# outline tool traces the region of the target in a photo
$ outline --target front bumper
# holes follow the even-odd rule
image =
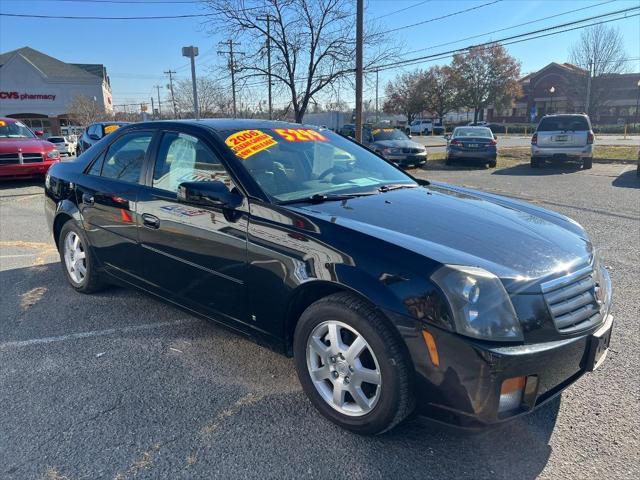
[[[447,156],[450,160],[457,159],[490,160],[496,160],[497,156],[497,152],[496,149],[478,150],[477,151],[471,150],[466,150],[456,149],[449,147],[447,150]]]
[[[590,369],[593,356],[594,331],[581,336],[543,343],[526,345],[504,346],[473,340],[436,327],[426,326],[427,331],[433,336],[439,355],[439,366],[433,363],[419,327],[412,335],[407,333],[411,330],[403,328],[403,334],[415,367],[416,375],[416,391],[418,398],[418,409],[420,413],[433,419],[464,428],[481,428],[507,421],[529,412],[556,396]],[[527,376],[527,384],[521,402],[517,408],[499,413],[500,393],[504,380]],[[612,328],[613,320],[610,314],[597,329]],[[529,377],[536,377],[529,385]],[[405,316],[403,323],[408,322]]]
[[[593,145],[589,145],[582,147],[542,147],[535,145],[531,145],[531,156],[534,157],[553,159],[570,159],[593,158]]]
[[[23,178],[43,176],[45,175],[51,166],[59,162],[59,158],[54,160],[34,163],[29,163],[1,165],[0,168],[0,178],[4,179],[17,178]]]
[[[388,155],[384,155],[385,159],[394,163],[401,166],[414,165],[424,165],[427,161],[427,157],[426,152],[422,154],[408,154]]]

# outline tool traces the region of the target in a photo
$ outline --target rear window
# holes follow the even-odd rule
[[[489,138],[493,138],[493,133],[489,128],[483,127],[459,127],[454,130],[453,137],[456,138],[464,137]]]
[[[586,118],[582,116],[560,116],[556,117],[551,117],[543,118],[538,126],[537,131],[541,132],[550,131],[589,131],[590,129],[589,124]]]

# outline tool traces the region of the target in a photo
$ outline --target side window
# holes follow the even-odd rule
[[[94,162],[91,166],[87,172],[87,174],[92,175],[99,176],[101,172],[103,162],[105,154],[101,154]]]
[[[139,182],[140,175],[145,157],[153,136],[153,132],[133,132],[125,135],[117,140],[110,146],[104,159],[101,176],[118,180],[134,183]]]
[[[178,186],[183,182],[206,181],[218,180],[224,182],[232,190],[233,185],[230,177],[219,159],[202,141],[195,137],[184,133],[168,132],[163,136],[155,163],[152,186],[156,188],[177,193]]]

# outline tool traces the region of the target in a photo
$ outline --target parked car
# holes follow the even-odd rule
[[[419,143],[413,141],[405,134],[399,130],[394,128],[377,128],[370,131],[366,137],[366,143],[368,147],[388,160],[402,167],[414,167],[423,166],[427,161],[427,152],[425,146]]]
[[[449,165],[456,161],[475,162],[481,162],[488,165],[493,169],[497,163],[497,139],[488,127],[466,127],[456,127],[451,135],[444,137],[448,140],[446,151],[446,158],[445,163]]]
[[[338,131],[339,134],[346,137],[355,138],[355,124],[344,124]],[[367,134],[370,132],[373,127],[371,123],[364,123],[363,126],[363,138],[366,138]]]
[[[71,156],[75,155],[75,147],[73,143],[69,141],[66,137],[62,136],[52,136],[47,138],[47,142],[48,141],[54,144],[55,148],[59,151],[61,155]]]
[[[537,168],[543,166],[545,161],[578,161],[582,163],[583,169],[592,169],[594,135],[589,117],[585,114],[554,114],[544,116],[540,121],[531,140],[531,168]]]
[[[284,122],[220,119],[195,121],[138,123],[120,128],[76,160],[52,166],[45,183],[45,212],[69,285],[78,292],[91,294],[111,282],[135,287],[257,339],[294,358],[297,375],[312,404],[327,418],[346,429],[365,434],[383,433],[415,411],[460,426],[481,427],[513,419],[540,406],[605,360],[612,327],[610,278],[585,230],[567,217],[521,201],[456,186],[418,180],[359,145],[332,132]]]
[[[430,135],[434,127],[434,122],[430,119],[416,119],[411,122],[410,125],[405,128],[405,133],[408,135]]]
[[[60,161],[60,155],[54,144],[39,138],[44,134],[40,131],[34,132],[18,120],[10,118],[0,118],[0,179],[43,176],[51,165]]]
[[[88,126],[78,140],[77,149],[77,155],[79,155],[88,149],[100,140],[124,125],[127,125],[131,122],[97,122]]]

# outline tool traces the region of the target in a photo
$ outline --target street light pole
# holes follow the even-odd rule
[[[638,80],[637,85],[637,90],[636,109],[636,123],[640,123],[640,115],[639,111],[640,107],[640,80]]]
[[[191,71],[193,92],[194,112],[195,119],[199,121],[199,114],[197,94],[196,72],[195,69],[195,58],[199,53],[198,47],[191,46],[187,47],[182,47],[182,55],[190,58],[191,66]]]
[[[364,0],[357,0],[356,36],[356,58],[355,101],[355,140],[362,143],[363,111],[362,99],[363,97],[363,29],[364,7]]]

